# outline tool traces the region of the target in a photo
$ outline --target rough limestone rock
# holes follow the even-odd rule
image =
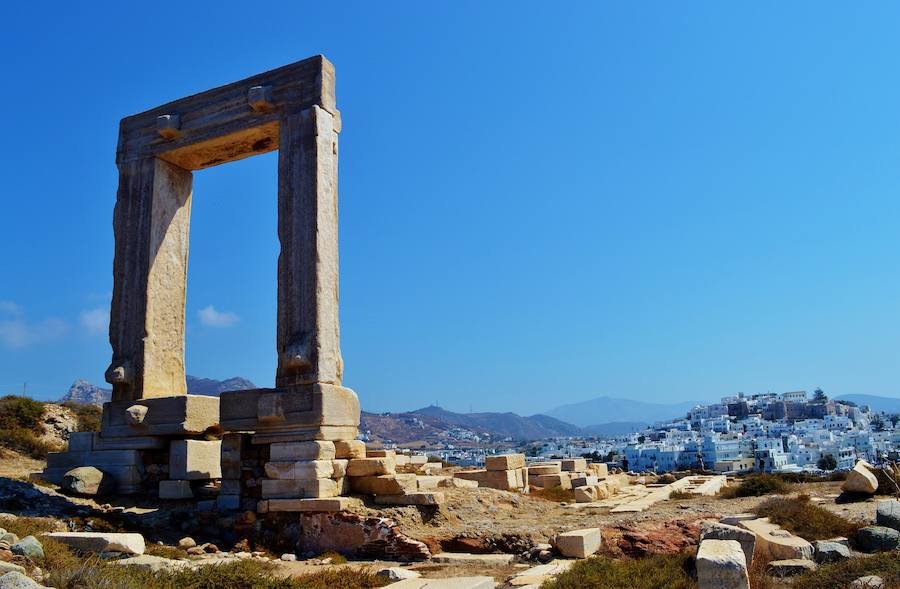
[[[736,526],[712,522],[706,522],[701,525],[700,541],[710,539],[723,540],[734,540],[739,542],[745,555],[746,563],[748,568],[752,566],[752,562],[756,541],[756,535],[752,532]]]
[[[849,493],[874,494],[878,488],[878,481],[875,475],[871,471],[872,466],[865,461],[859,460],[848,474],[847,478],[842,485],[842,490]]]
[[[882,501],[878,503],[876,515],[876,523],[877,525],[891,528],[900,531],[900,501],[891,499],[893,500]]]
[[[12,545],[10,549],[13,554],[21,555],[33,560],[44,558],[43,548],[40,542],[33,536],[29,535]]]
[[[744,552],[739,542],[735,540],[724,540],[708,539],[701,542],[697,553],[696,562],[699,589],[749,589],[749,577]]]
[[[193,538],[189,537],[182,537],[178,542],[177,546],[182,549],[186,550],[193,547],[197,546],[196,542]]]
[[[864,552],[877,552],[893,550],[900,547],[900,532],[892,528],[881,526],[870,526],[860,529],[857,533],[857,543],[860,549]]]
[[[53,532],[44,534],[45,537],[51,538],[58,542],[69,545],[78,550],[86,552],[121,552],[127,554],[143,554],[145,550],[145,544],[143,536],[138,533],[114,533],[92,532]]]
[[[495,589],[497,584],[492,577],[481,576],[477,577],[462,577],[431,579],[409,579],[395,583],[390,585],[391,589]]]
[[[392,581],[402,581],[408,579],[415,579],[421,577],[420,573],[416,572],[416,571],[399,567],[389,567],[380,569],[375,572],[376,576],[386,577],[388,579]]]
[[[89,466],[75,467],[64,474],[60,487],[65,491],[72,494],[86,496],[100,496],[114,493],[117,485],[115,479],[110,475],[95,467]]]
[[[759,519],[739,521],[738,526],[754,533],[757,539],[757,548],[764,557],[771,560],[782,560],[797,559],[812,560],[814,556],[814,546],[804,539],[794,535],[770,522],[768,518],[759,518]]]
[[[10,562],[0,561],[0,576],[9,572],[17,572],[25,574],[26,573],[25,568],[21,566]]]
[[[192,568],[192,563],[188,561],[171,559],[150,555],[140,555],[113,561],[114,565],[133,567],[137,569],[157,573],[161,572],[163,573],[174,572],[186,568]]]
[[[853,581],[850,586],[850,589],[884,589],[886,586],[884,579],[878,576],[872,575],[867,575],[859,578]]]
[[[767,572],[770,576],[779,577],[787,577],[799,575],[809,571],[815,571],[818,565],[813,561],[802,559],[789,559],[785,560],[778,560],[769,562],[767,566]]]
[[[588,528],[586,529],[575,530],[558,534],[555,539],[556,550],[562,555],[577,558],[585,558],[595,553],[600,549],[602,540],[601,533],[599,528]]]
[[[837,562],[846,559],[850,557],[850,552],[849,547],[839,542],[827,541],[817,541],[815,545],[815,562],[819,564],[825,564]]]
[[[47,589],[41,585],[20,572],[13,571],[3,574],[0,578],[0,589]]]

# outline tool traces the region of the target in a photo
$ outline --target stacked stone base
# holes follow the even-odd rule
[[[506,455],[488,456],[485,460],[485,469],[463,471],[455,473],[455,477],[465,480],[476,481],[479,486],[502,490],[526,492],[529,490],[529,470],[525,465],[525,454],[510,454]]]
[[[65,474],[74,468],[90,466],[99,469],[116,481],[116,492],[120,494],[156,493],[159,488],[168,484],[170,489],[181,486],[181,494],[185,496],[184,484],[205,484],[220,478],[219,457],[219,442],[200,439],[217,426],[219,418],[218,399],[194,395],[181,395],[129,401],[115,401],[104,404],[100,432],[71,433],[67,452],[49,453],[46,469],[41,473],[42,478],[56,484],[62,484]]]

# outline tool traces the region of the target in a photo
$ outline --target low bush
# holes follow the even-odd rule
[[[575,498],[574,491],[570,489],[564,489],[559,486],[547,488],[533,487],[530,488],[530,496],[553,502],[564,502],[575,503]]]
[[[669,498],[673,500],[679,500],[690,499],[695,498],[695,495],[688,491],[678,490],[672,492]]]
[[[78,421],[77,432],[91,432],[100,431],[102,408],[95,405],[71,402],[67,402],[62,405],[71,410],[75,415]]]
[[[68,566],[49,569],[50,575],[46,582],[60,589],[104,588],[113,589],[370,589],[385,586],[390,582],[384,577],[378,577],[368,571],[349,568],[332,569],[292,578],[279,576],[271,563],[249,560],[202,566],[194,570],[187,569],[167,573],[143,571],[130,567],[122,567],[92,555],[76,561]]]
[[[725,487],[720,493],[720,497],[727,498],[741,497],[760,496],[771,494],[786,494],[790,492],[792,488],[792,483],[787,482],[780,476],[769,474],[756,474],[745,477],[738,485]]]
[[[30,430],[19,428],[15,429],[0,429],[0,447],[9,449],[29,456],[36,459],[45,459],[50,451],[60,450],[61,449],[40,439]]]
[[[14,396],[0,397],[0,430],[26,429],[39,434],[39,425],[43,416],[44,404],[26,397]]]
[[[556,578],[541,585],[541,589],[649,589],[696,589],[697,585],[694,575],[694,559],[689,553],[683,553],[676,555],[656,555],[638,559],[614,559],[603,557],[581,560]]]
[[[797,535],[811,541],[820,540],[841,536],[852,539],[862,524],[850,521],[812,503],[808,495],[801,495],[797,497],[781,497],[768,499],[759,505],[755,511],[760,517],[768,517],[772,522]]]
[[[886,552],[869,557],[847,559],[834,564],[822,566],[816,571],[808,572],[794,579],[791,585],[792,589],[847,589],[855,579],[863,576],[876,575],[884,578],[886,589],[895,589],[900,586],[900,559],[895,552]]]

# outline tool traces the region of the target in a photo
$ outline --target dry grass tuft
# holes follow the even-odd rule
[[[773,494],[785,494],[790,493],[793,485],[780,476],[768,474],[754,474],[746,477],[737,486],[730,486],[723,488],[719,495],[722,498],[727,498],[758,496]]]
[[[808,495],[801,495],[796,497],[779,497],[766,500],[756,508],[756,513],[762,517],[767,517],[773,522],[793,533],[808,540],[821,540],[841,536],[852,539],[862,524],[850,521],[812,503]]]
[[[548,501],[555,502],[565,502],[574,503],[575,501],[574,491],[570,489],[564,489],[558,486],[549,488],[531,487],[530,492],[531,496]]]
[[[694,558],[689,552],[676,555],[656,555],[638,559],[614,559],[603,557],[582,560],[554,579],[541,585],[541,589],[649,589],[696,589],[697,585],[694,575]]]
[[[874,575],[882,577],[885,581],[887,589],[897,589],[900,585],[900,560],[896,552],[886,552],[868,557],[847,559],[834,564],[822,566],[816,571],[806,573],[801,576],[795,578],[791,585],[792,589],[845,589],[856,579],[863,576]]]

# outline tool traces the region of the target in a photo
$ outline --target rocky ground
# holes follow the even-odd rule
[[[504,554],[520,558],[489,557],[451,562],[430,561],[407,566],[403,569],[430,578],[486,575],[505,585],[514,575],[540,563],[519,557],[548,542],[560,531],[597,527],[603,531],[603,555],[640,557],[652,554],[673,554],[697,545],[701,520],[718,519],[725,515],[753,511],[766,497],[726,499],[711,497],[665,500],[640,513],[611,514],[609,509],[550,501],[531,495],[482,488],[471,489],[443,488],[448,501],[437,508],[396,507],[386,508],[367,504],[354,508],[360,515],[392,518],[407,536],[425,543],[433,553]],[[7,451],[0,462],[0,476],[13,477],[0,480],[0,510],[20,515],[53,517],[59,529],[139,531],[156,552],[201,564],[247,558],[273,562],[279,575],[296,576],[318,571],[325,567],[378,569],[396,567],[396,563],[373,561],[338,564],[310,553],[282,560],[279,555],[243,546],[205,546],[208,541],[222,542],[209,535],[215,516],[183,518],[179,526],[173,526],[173,511],[191,512],[195,506],[191,503],[163,502],[151,497],[119,497],[110,503],[61,495],[52,489],[25,482],[27,475],[40,469],[41,463]],[[840,504],[834,501],[840,492],[840,483],[812,483],[795,486],[794,492],[810,495],[819,505],[847,519],[871,522],[875,517],[876,500]],[[157,567],[181,567],[158,555],[148,559]],[[195,538],[197,546],[177,546],[186,535]]]

